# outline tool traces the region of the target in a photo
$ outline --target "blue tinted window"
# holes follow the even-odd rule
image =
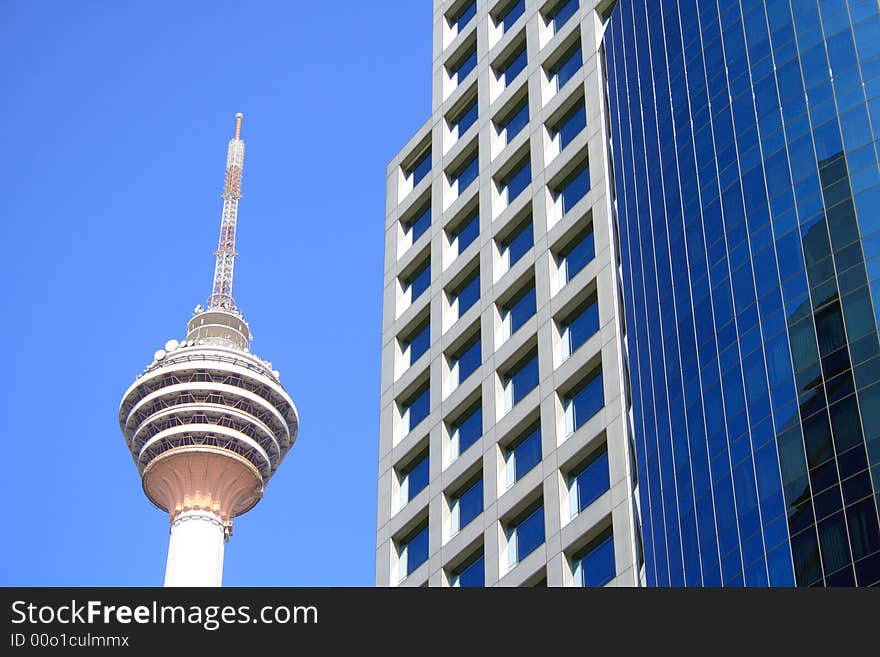
[[[517,51],[515,55],[506,63],[503,73],[504,84],[509,85],[519,73],[525,69],[527,61],[527,51],[524,44],[521,49]]]
[[[538,385],[538,363],[537,354],[522,365],[510,377],[513,388],[513,401],[514,405],[517,403]]]
[[[461,115],[459,115],[454,124],[457,128],[458,136],[463,135],[466,130],[472,125],[473,125],[478,117],[478,105],[477,98],[474,98],[473,102],[467,107]]]
[[[536,312],[536,304],[535,289],[533,285],[529,290],[515,298],[510,304],[506,306],[506,312],[509,313],[510,329],[511,335],[524,325]]]
[[[567,331],[567,346],[569,355],[573,353],[593,335],[599,330],[599,320],[598,307],[595,295],[588,300],[586,305],[578,309],[575,314],[568,318],[562,327]]]
[[[517,561],[521,561],[528,555],[538,547],[544,543],[544,529],[543,506],[540,506],[532,512],[517,525],[516,530],[516,535]]]
[[[563,213],[567,212],[590,190],[590,185],[589,168],[584,164],[576,169],[573,173],[560,183],[556,189],[556,194],[562,196],[562,205]]]
[[[563,252],[563,264],[565,268],[566,278],[566,282],[569,281],[591,261],[595,256],[593,234],[591,230]]]
[[[464,5],[457,14],[450,17],[450,22],[457,27],[458,34],[476,14],[476,0],[473,1]]]
[[[479,236],[479,215],[475,212],[457,231],[455,236],[457,240],[458,253],[460,254]]]
[[[514,460],[514,481],[517,481],[541,461],[542,457],[541,438],[540,428],[537,428],[516,444],[512,449],[512,456]]]
[[[431,151],[429,148],[413,166],[410,171],[412,178],[412,183],[414,188],[431,170]]]
[[[476,275],[465,284],[457,294],[458,306],[458,315],[460,317],[475,303],[480,299],[480,288],[479,275]]]
[[[426,388],[411,399],[407,406],[409,413],[409,429],[411,430],[419,424],[424,419],[429,415],[429,388]]]
[[[419,212],[408,224],[408,228],[411,233],[412,242],[415,243],[419,238],[423,234],[431,227],[431,208],[429,204],[428,206]]]
[[[565,0],[552,10],[548,17],[552,23],[554,33],[558,32],[561,28],[578,9],[578,0]]]
[[[463,352],[457,358],[459,382],[463,382],[468,376],[478,369],[481,363],[481,342],[478,340],[472,344]]]
[[[584,104],[579,104],[562,117],[554,130],[559,136],[560,142],[559,146],[561,151],[586,127],[586,113]]]
[[[458,452],[462,453],[482,436],[482,413],[481,406],[477,406],[474,410],[465,417],[458,421],[452,431],[458,431]]]
[[[427,351],[430,345],[430,324],[426,324],[419,332],[409,340],[408,345],[410,352],[410,366],[417,361],[419,357]]]
[[[610,536],[598,545],[582,556],[579,560],[581,579],[581,585],[585,587],[598,587],[603,586],[613,579],[616,573],[615,567],[613,537]]]
[[[484,556],[481,552],[478,558],[463,568],[458,574],[458,585],[461,587],[485,587]]]
[[[573,428],[577,429],[594,415],[604,406],[604,400],[603,381],[600,369],[590,375],[589,380],[579,385],[577,389],[566,396],[573,409]]]
[[[552,68],[551,74],[556,76],[557,89],[561,89],[565,84],[582,66],[582,57],[580,43],[576,47],[564,54],[560,61]]]
[[[519,105],[509,116],[505,118],[499,126],[499,132],[506,129],[506,142],[511,142],[516,135],[528,124],[529,115],[528,110],[528,97]]]
[[[423,563],[427,560],[428,552],[428,528],[427,526],[409,539],[405,545],[406,549],[407,567],[407,575],[411,574]]]
[[[431,275],[430,268],[430,263],[427,263],[424,268],[418,271],[413,277],[410,282],[410,299],[413,303],[423,292],[429,288]]]
[[[456,175],[455,178],[458,183],[458,193],[460,194],[477,178],[479,165],[477,155],[475,154],[462,168]]]
[[[524,255],[531,249],[534,243],[532,222],[529,222],[523,226],[511,237],[507,243],[508,255],[508,266],[511,267]]]
[[[477,63],[477,57],[476,46],[470,51],[467,56],[454,67],[452,71],[458,82],[461,82],[475,67]]]
[[[500,17],[500,21],[503,25],[503,29],[504,31],[508,30],[511,26],[524,12],[525,4],[524,0],[516,0],[504,10]]]
[[[461,493],[458,498],[459,520],[459,528],[463,528],[475,518],[483,511],[483,483],[481,478],[467,489]]]
[[[531,183],[531,174],[530,161],[526,160],[514,171],[508,176],[504,182],[507,189],[507,200],[509,204]]]
[[[406,475],[408,496],[407,501],[411,501],[419,492],[427,486],[429,478],[429,467],[428,454],[426,453],[418,459],[416,463],[408,468]]]
[[[597,455],[591,455],[590,460],[576,471],[572,475],[575,485],[575,490],[577,497],[577,511],[582,511],[609,489],[610,483],[607,448]]]

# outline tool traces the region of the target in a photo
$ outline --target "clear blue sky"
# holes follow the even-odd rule
[[[0,548],[0,585],[162,585],[167,547],[168,517],[148,503],[118,427],[118,406],[123,392],[168,338],[182,338],[193,307],[209,295],[218,232],[226,147],[238,111],[245,113],[243,136],[247,144],[234,294],[255,335],[253,352],[273,362],[301,414],[300,437],[256,508],[235,521],[235,534],[227,547],[224,585],[373,585],[374,577],[385,167],[430,113],[432,5],[428,0],[224,2],[3,1],[0,31],[0,154],[3,310],[0,338],[5,360],[0,393],[0,491],[4,502]]]

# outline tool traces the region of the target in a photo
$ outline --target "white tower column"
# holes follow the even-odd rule
[[[179,512],[172,520],[164,586],[169,587],[220,587],[222,582],[225,535],[224,523],[219,515],[207,510],[196,509]]]

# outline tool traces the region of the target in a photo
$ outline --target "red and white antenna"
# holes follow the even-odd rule
[[[234,268],[236,231],[238,210],[238,203],[241,197],[241,185],[244,155],[244,142],[240,139],[243,114],[239,112],[236,116],[235,137],[229,141],[228,147],[221,224],[218,248],[215,253],[216,261],[212,292],[207,302],[208,310],[222,310],[238,312],[232,293]]]

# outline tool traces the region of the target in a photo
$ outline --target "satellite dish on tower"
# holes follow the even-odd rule
[[[165,358],[166,354],[165,350],[161,349],[158,349],[154,354],[154,360],[159,361]]]
[[[175,339],[169,339],[165,344],[165,351],[170,352],[176,350],[181,344]]]

